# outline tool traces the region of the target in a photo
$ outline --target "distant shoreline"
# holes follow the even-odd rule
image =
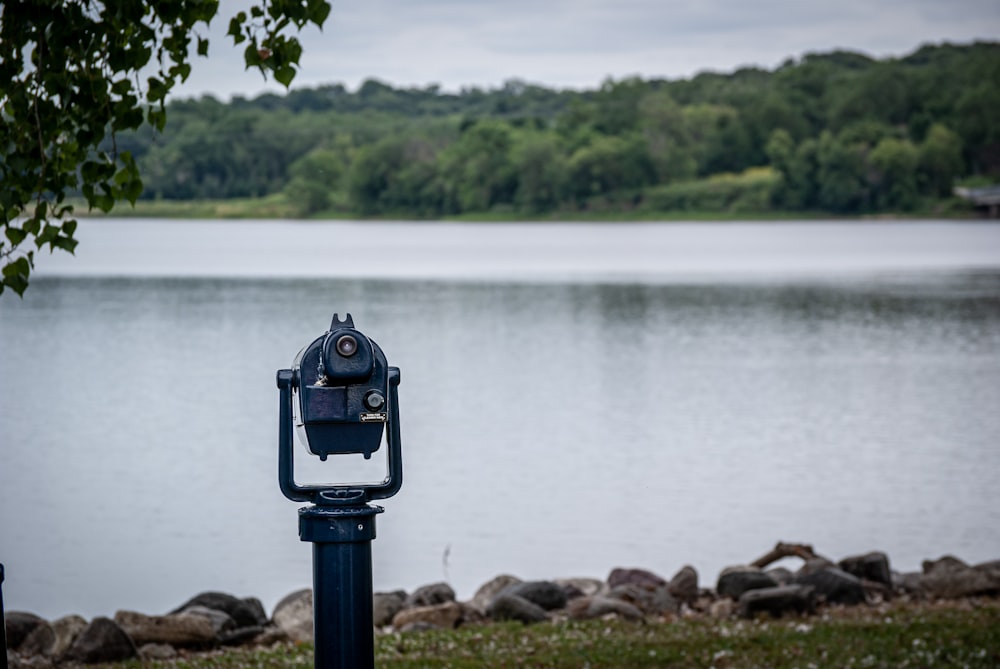
[[[990,222],[994,220],[966,210],[942,207],[934,211],[901,212],[860,215],[844,215],[815,211],[772,211],[768,212],[726,211],[656,211],[640,210],[560,211],[534,216],[506,210],[433,218],[414,217],[403,213],[373,217],[350,212],[331,211],[307,217],[297,216],[281,195],[262,198],[219,200],[139,200],[134,207],[119,203],[110,214],[88,211],[84,201],[74,201],[75,217],[92,219],[163,218],[211,220],[271,219],[278,220],[321,221],[352,220],[425,222],[429,221],[478,222],[710,222],[821,221],[825,220],[842,221],[945,220]]]

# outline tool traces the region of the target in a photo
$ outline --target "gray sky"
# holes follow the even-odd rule
[[[311,27],[300,36],[305,50],[293,88],[340,82],[353,89],[369,76],[396,86],[424,86],[435,83],[455,92],[464,86],[496,87],[512,77],[557,88],[594,88],[607,77],[618,79],[628,76],[682,78],[707,70],[728,72],[747,64],[773,69],[788,57],[843,48],[879,57],[905,55],[925,43],[1000,40],[1000,0],[687,0],[427,0],[335,0],[323,33]],[[225,34],[229,17],[250,3],[245,0],[222,0],[220,14],[212,24],[210,58],[196,60],[190,80],[176,92],[182,97],[209,93],[226,100],[234,94],[253,96],[265,90],[283,90],[254,72],[244,72],[241,47],[233,47]]]

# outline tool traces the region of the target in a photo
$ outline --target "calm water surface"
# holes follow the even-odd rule
[[[402,371],[401,404],[405,481],[402,493],[386,502],[374,548],[375,589],[407,588],[447,579],[464,598],[498,572],[533,578],[604,576],[615,566],[643,566],[668,576],[689,562],[709,585],[723,566],[753,560],[779,540],[809,542],[831,558],[881,548],[900,570],[918,569],[920,560],[950,552],[973,563],[1000,556],[1000,226],[955,223],[894,223],[523,225],[113,222],[83,225],[78,256],[44,256],[26,298],[0,297],[0,562],[6,564],[5,605],[49,616],[108,615],[121,608],[161,613],[206,588],[260,597],[269,609],[281,596],[310,582],[310,549],[297,538],[296,505],[280,496],[276,481],[277,392],[273,375],[328,326],[332,313],[349,311]],[[373,472],[353,461],[300,469],[302,480],[349,479]]]

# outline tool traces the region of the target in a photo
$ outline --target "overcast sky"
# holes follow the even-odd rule
[[[1000,40],[1000,0],[646,0],[335,0],[323,32],[310,27],[300,36],[305,50],[293,88],[340,82],[353,89],[369,77],[397,86],[425,86],[434,83],[454,92],[466,86],[493,88],[512,78],[559,88],[595,88],[607,77],[682,78],[707,70],[729,72],[747,64],[772,69],[788,58],[811,52],[850,49],[878,57],[906,55],[924,43]],[[209,59],[197,59],[190,79],[176,93],[185,97],[209,93],[226,100],[236,93],[250,97],[266,90],[282,90],[255,71],[243,72],[242,47],[233,47],[225,33],[230,16],[251,3],[244,0],[222,0],[220,13],[211,26]]]

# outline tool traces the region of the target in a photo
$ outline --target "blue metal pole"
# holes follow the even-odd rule
[[[300,539],[313,543],[313,590],[315,661],[315,669],[374,669],[374,641],[371,542],[375,537],[375,515],[382,511],[382,507],[366,506],[311,506],[300,509]]]
[[[3,603],[2,586],[4,579],[4,566],[0,563],[0,649],[2,649],[2,654],[0,654],[0,669],[8,669],[7,655],[6,650],[5,616]]]

